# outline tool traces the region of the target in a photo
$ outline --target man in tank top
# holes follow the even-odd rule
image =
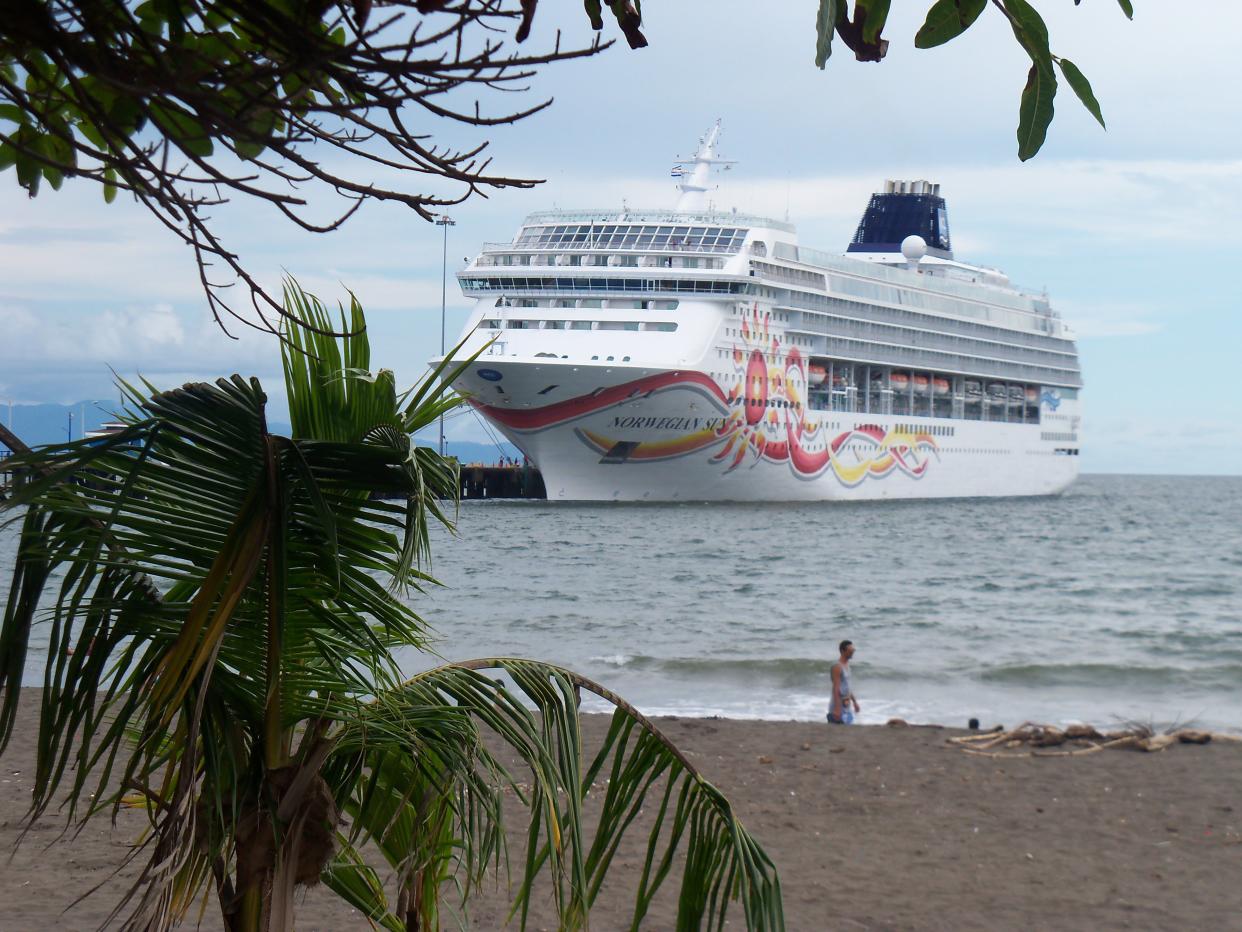
[[[853,724],[854,715],[859,709],[859,705],[852,692],[850,679],[849,662],[856,651],[852,641],[844,639],[839,646],[839,660],[831,668],[832,691],[830,707],[827,717],[828,723],[841,724]]]

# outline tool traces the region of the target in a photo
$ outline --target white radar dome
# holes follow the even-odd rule
[[[917,262],[926,256],[928,247],[924,239],[915,233],[906,237],[901,244],[901,252],[904,258],[911,262]]]

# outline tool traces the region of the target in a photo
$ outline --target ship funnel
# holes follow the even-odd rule
[[[919,237],[926,245],[926,255],[952,259],[952,251],[945,200],[940,194],[940,185],[923,179],[913,180],[886,180],[880,193],[873,194],[847,251],[852,252],[901,254],[903,241],[912,236]]]

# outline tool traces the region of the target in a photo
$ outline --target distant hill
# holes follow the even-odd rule
[[[113,419],[110,412],[121,406],[116,399],[79,402],[71,405],[51,404],[0,404],[0,421],[10,428],[18,438],[30,446],[38,446],[52,443],[62,443],[69,439],[69,431],[72,427],[72,439],[81,439],[83,431],[98,428],[102,423]]]
[[[18,438],[31,446],[66,442],[72,426],[72,439],[81,439],[84,430],[97,429],[102,423],[113,419],[110,413],[120,407],[119,402],[114,400],[84,401],[70,405],[52,404],[14,404],[11,409],[12,417],[10,425],[10,407],[0,402],[0,422],[11,428]],[[502,456],[521,460],[521,452],[511,444],[503,441],[498,448],[495,444],[466,441],[447,441],[446,446],[448,455],[457,457],[463,463],[494,463]],[[435,437],[419,436],[414,439],[421,446],[434,448],[438,445]],[[268,425],[274,433],[287,434],[290,430],[290,425],[273,421]]]

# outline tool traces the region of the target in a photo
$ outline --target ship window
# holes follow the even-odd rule
[[[622,361],[628,362],[631,361],[631,357],[627,355],[623,357]]]
[[[501,329],[501,322],[497,319],[484,319],[481,324],[482,328],[487,329]]]

